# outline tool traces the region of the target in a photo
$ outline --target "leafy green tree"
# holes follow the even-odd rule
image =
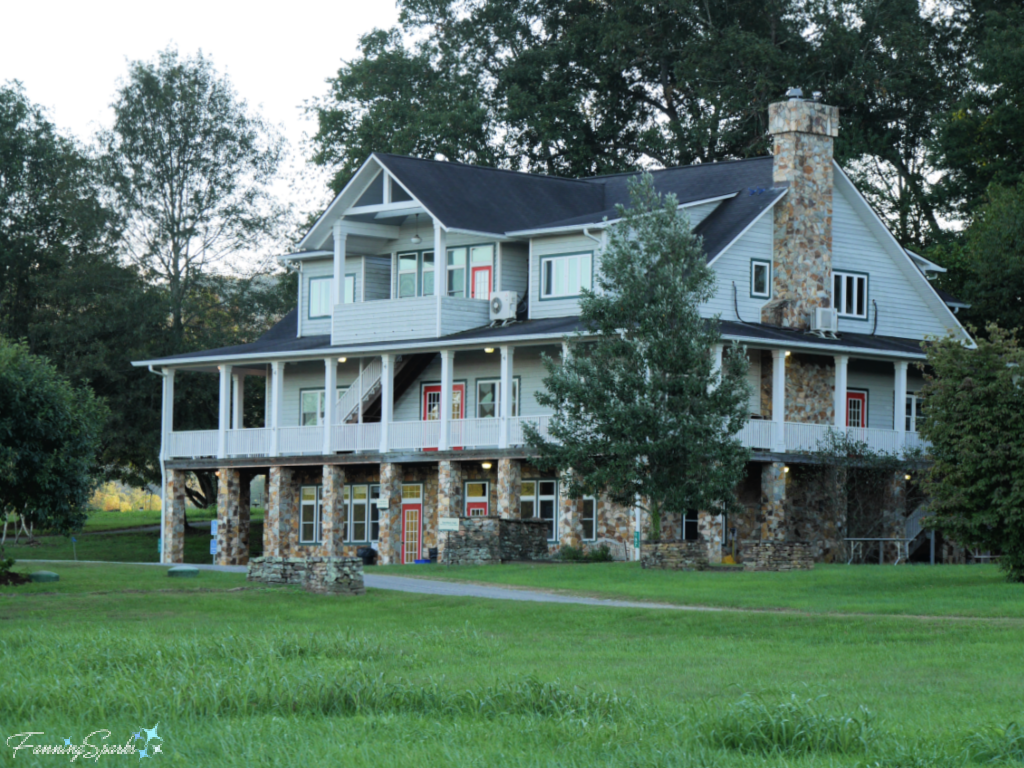
[[[109,476],[137,483],[159,476],[155,460],[159,437],[159,387],[154,376],[129,366],[132,358],[147,357],[164,324],[164,304],[134,268],[119,264],[115,248],[119,234],[117,218],[102,202],[103,191],[93,159],[73,140],[62,135],[16,83],[0,87],[0,235],[0,335],[27,341],[29,352],[47,357],[71,382],[88,384],[111,408],[101,441],[101,462]]]
[[[147,279],[162,286],[168,298],[173,351],[184,351],[185,328],[189,323],[190,299],[204,276],[226,266],[236,273],[251,274],[254,270],[229,259],[258,251],[279,236],[287,213],[268,190],[279,169],[284,149],[283,138],[239,97],[231,84],[202,53],[183,58],[173,49],[166,49],[153,61],[131,62],[128,77],[115,97],[113,128],[100,134],[107,179],[115,208],[124,222],[123,248],[128,259],[142,270]]]
[[[545,357],[545,388],[536,400],[555,411],[549,429],[552,442],[527,427],[527,441],[538,453],[538,466],[568,473],[571,496],[606,492],[618,503],[632,506],[638,498],[650,514],[653,535],[657,537],[662,516],[730,506],[750,453],[733,438],[748,418],[747,359],[736,345],[727,348],[721,372],[715,370],[714,346],[720,343],[717,319],[702,318],[698,308],[713,295],[715,280],[699,242],[673,196],[659,197],[648,174],[632,184],[630,209],[620,208],[621,223],[615,225],[595,276],[596,290],[585,290],[580,303],[582,332],[567,338],[570,354],[559,364]]]
[[[987,338],[979,338],[976,350],[969,349],[953,339],[946,339],[928,346],[928,363],[932,372],[927,374],[923,394],[926,404],[921,432],[930,442],[933,464],[925,479],[925,489],[931,498],[932,525],[961,545],[1001,552],[1000,564],[1010,581],[1024,582],[1024,475],[1020,470],[1024,456],[1024,390],[1021,378],[1024,355],[1015,336],[991,324],[987,329]]]
[[[24,343],[12,343],[0,337],[0,524],[13,513],[35,525],[65,533],[80,529],[85,519],[85,508],[100,476],[97,458],[107,409],[88,387],[75,387],[44,358],[30,354]]]

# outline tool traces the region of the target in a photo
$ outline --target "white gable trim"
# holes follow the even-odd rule
[[[959,332],[961,340],[969,342],[971,349],[976,346],[973,340],[951,310],[940,297],[926,277],[917,266],[911,256],[899,243],[881,219],[838,164],[833,160],[833,166],[836,189],[841,189],[853,209],[865,223],[867,227],[901,270],[908,280],[922,287],[926,303],[940,316],[948,319],[953,329]]]
[[[788,193],[788,186],[781,195],[760,213],[708,263],[708,267],[712,265],[749,231],[765,214],[773,210],[775,205]]]

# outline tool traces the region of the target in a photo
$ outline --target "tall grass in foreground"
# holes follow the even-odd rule
[[[936,740],[905,733],[876,719],[865,707],[844,710],[823,699],[741,697],[727,704],[659,703],[640,693],[624,695],[500,673],[459,686],[435,672],[416,649],[444,647],[456,654],[480,654],[495,641],[467,628],[437,628],[416,632],[293,631],[274,629],[165,635],[138,629],[131,631],[50,628],[22,629],[0,634],[0,667],[3,671],[0,720],[9,731],[128,727],[160,721],[182,765],[319,765],[331,760],[353,765],[408,764],[422,762],[451,764],[788,766],[839,765],[891,768],[968,766],[984,763],[1011,764],[1024,758],[1024,733],[1018,724],[967,729]]]

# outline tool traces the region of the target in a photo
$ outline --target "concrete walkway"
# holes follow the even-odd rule
[[[483,599],[565,604],[575,604],[605,607],[658,609],[705,612],[727,612],[735,609],[693,606],[594,598],[579,596],[555,594],[524,589],[378,574],[364,573],[364,583],[367,588],[449,597],[467,597]],[[210,564],[188,564],[200,570],[239,573],[247,573],[247,566],[222,566]],[[142,566],[171,567],[157,563],[111,563],[103,561],[77,561],[84,564],[138,565]],[[75,561],[47,560],[21,560],[20,564],[37,563],[71,563]]]

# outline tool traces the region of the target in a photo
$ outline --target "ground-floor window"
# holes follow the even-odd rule
[[[465,515],[469,516],[478,516],[487,515],[489,510],[489,483],[485,481],[470,481],[465,483],[464,490]]]
[[[369,490],[370,498],[370,540],[374,542],[379,541],[379,536],[380,518],[379,509],[380,485],[371,485]]]
[[[300,519],[299,542],[313,544],[322,541],[322,522],[321,518],[322,504],[322,486],[301,486],[300,491]]]
[[[911,394],[906,397],[906,423],[905,430],[911,432],[917,432],[919,422],[923,417],[922,409],[923,403],[923,398],[916,394]]]
[[[587,496],[582,499],[581,514],[582,536],[583,540],[588,541],[596,540],[597,528],[597,505],[595,497],[591,496]]]
[[[353,485],[347,487],[348,492],[347,509],[348,528],[346,537],[347,541],[357,543],[368,541],[369,519],[370,514],[369,505],[369,485]]]
[[[699,537],[699,523],[698,512],[692,511],[684,515],[682,522],[682,539],[685,541],[696,541]]]
[[[549,541],[557,541],[557,519],[556,515],[557,503],[557,482],[553,480],[525,480],[521,483],[520,506],[520,518],[541,518],[549,523]]]

